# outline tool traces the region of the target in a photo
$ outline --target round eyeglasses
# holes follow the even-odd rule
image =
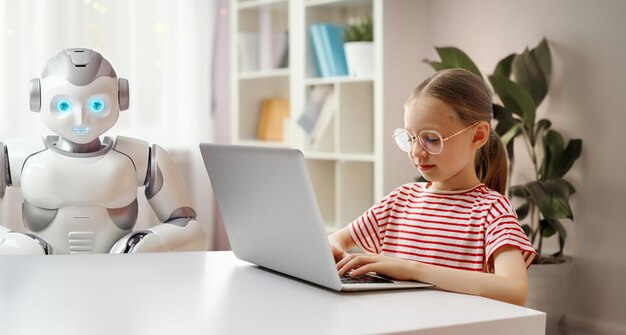
[[[408,130],[399,128],[394,131],[393,137],[398,147],[405,152],[410,152],[417,139],[422,148],[429,153],[434,155],[442,153],[444,142],[458,135],[479,123],[475,121],[475,123],[447,137],[443,137],[437,130],[421,130],[417,136],[410,133]]]

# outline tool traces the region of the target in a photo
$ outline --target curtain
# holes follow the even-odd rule
[[[203,0],[5,0],[0,3],[0,142],[10,138],[26,136],[44,136],[52,133],[45,126],[37,114],[29,111],[29,80],[40,76],[47,60],[63,48],[84,47],[96,50],[109,60],[118,76],[130,80],[130,109],[120,113],[119,122],[104,135],[121,135],[141,139],[165,148],[177,164],[187,182],[187,187],[192,195],[199,220],[204,224],[211,241],[214,221],[212,193],[198,149],[198,142],[209,142],[213,140],[213,130],[211,110],[211,80],[216,2]],[[24,229],[21,219],[21,192],[10,187],[0,206],[0,224],[18,230]],[[140,214],[138,228],[158,223],[147,202],[140,196]]]

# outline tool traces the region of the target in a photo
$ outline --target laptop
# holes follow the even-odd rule
[[[240,259],[277,272],[337,291],[350,291],[430,287],[431,284],[409,281],[396,281],[378,276],[369,276],[352,283],[344,283],[338,274],[303,154],[297,149],[257,147],[200,143],[200,149],[234,255]]]

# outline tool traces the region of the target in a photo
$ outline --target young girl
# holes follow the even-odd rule
[[[429,182],[406,184],[393,191],[345,228],[329,236],[339,273],[357,276],[372,271],[401,280],[413,280],[431,283],[444,290],[479,295],[524,306],[527,298],[527,269],[535,256],[535,251],[521,228],[511,204],[504,195],[507,177],[507,159],[502,143],[490,126],[493,115],[491,92],[480,77],[462,69],[452,69],[438,72],[428,78],[413,90],[405,103],[404,128],[395,130],[394,139],[399,148],[408,153],[409,160]],[[366,253],[349,255],[345,251],[355,246]]]

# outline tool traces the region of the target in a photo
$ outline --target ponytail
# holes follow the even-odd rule
[[[491,129],[488,141],[477,153],[475,161],[475,170],[478,177],[487,187],[496,191],[505,196],[508,173],[508,161],[506,151],[498,135]]]

